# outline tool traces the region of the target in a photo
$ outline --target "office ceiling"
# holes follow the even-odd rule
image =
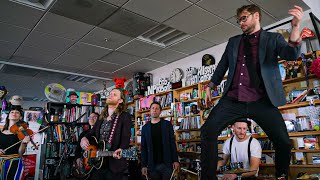
[[[5,85],[9,91],[11,95],[18,94],[28,98],[46,99],[43,92],[46,85],[53,82],[60,83],[67,88],[73,88],[79,91],[95,91],[103,89],[103,80],[99,78],[88,83],[79,81],[68,81],[66,72],[96,76],[102,78],[110,78],[123,76],[129,78],[136,72],[146,72],[163,66],[208,48],[227,41],[229,37],[241,33],[234,17],[236,9],[245,4],[255,3],[262,8],[262,27],[271,24],[288,17],[287,10],[295,4],[302,6],[306,10],[310,8],[301,0],[220,0],[60,0],[54,1],[47,10],[41,10],[12,1],[26,2],[32,5],[28,0],[0,0],[0,60],[8,63],[0,67],[0,85]],[[63,73],[42,71],[44,70],[15,67],[17,64],[63,71]],[[42,0],[38,2],[44,4],[52,0]]]

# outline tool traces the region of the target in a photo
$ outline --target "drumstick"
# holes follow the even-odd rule
[[[175,169],[174,169],[171,175],[170,180],[171,180],[175,172]]]
[[[197,175],[197,173],[191,171],[184,168],[181,168],[181,170],[188,172],[192,174]]]
[[[148,176],[146,175],[145,174],[146,180],[148,180]]]

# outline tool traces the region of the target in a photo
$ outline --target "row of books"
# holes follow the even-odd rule
[[[194,116],[194,117],[178,118],[178,119],[179,124],[180,122],[179,129],[199,129],[201,126],[200,120],[200,116]]]
[[[69,108],[65,107],[67,106],[65,104],[64,107],[61,109],[57,111],[52,109],[50,111],[50,121],[53,122],[71,122],[75,121],[79,118],[82,116],[80,115],[87,114],[81,118],[78,122],[88,122],[88,118],[87,118],[91,113],[95,112],[100,114],[102,110],[103,107],[101,107],[95,106],[97,107],[89,106],[76,106]]]
[[[58,125],[54,125],[48,129],[48,133],[47,138],[48,138],[48,142],[63,142],[67,139],[69,138],[70,133],[70,129],[69,129],[63,124],[56,124]],[[72,141],[75,142],[79,141],[80,140],[79,138],[81,133],[89,128],[88,124],[83,126],[78,126],[74,128],[74,135]]]
[[[178,102],[174,104],[174,115],[175,117],[188,116],[198,114],[200,113],[200,111],[198,107],[198,103],[196,102],[190,102],[192,103],[188,102],[189,103],[182,102]]]
[[[65,149],[66,144],[62,143],[47,143],[46,146],[46,159],[59,157],[62,156]],[[70,153],[70,156],[75,156],[75,152],[77,145],[75,144],[69,144],[68,149],[68,153]],[[50,164],[51,161],[49,161],[45,163],[48,164]]]
[[[172,92],[168,92],[167,94],[160,96],[151,95],[144,97],[141,98],[137,101],[135,101],[135,107],[136,111],[149,109],[151,104],[155,101],[159,102],[162,107],[166,107],[171,106],[171,104],[173,101],[173,96]]]

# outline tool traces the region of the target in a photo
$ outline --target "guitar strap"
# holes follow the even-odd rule
[[[118,123],[119,115],[117,115],[114,121],[113,126],[110,133],[109,132],[108,144],[111,146],[112,141],[114,136],[116,127]]]

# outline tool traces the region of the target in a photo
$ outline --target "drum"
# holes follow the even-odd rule
[[[229,165],[224,165],[226,166],[222,166],[221,165],[220,170],[221,173],[231,170]]]
[[[3,180],[10,179],[15,180],[19,180],[22,178],[23,170],[23,166],[22,159],[18,156],[20,155],[14,154],[16,155],[1,155],[0,158],[0,179]]]
[[[232,170],[241,169],[239,168],[243,169],[243,162],[233,162],[235,163],[230,163],[230,170]]]

